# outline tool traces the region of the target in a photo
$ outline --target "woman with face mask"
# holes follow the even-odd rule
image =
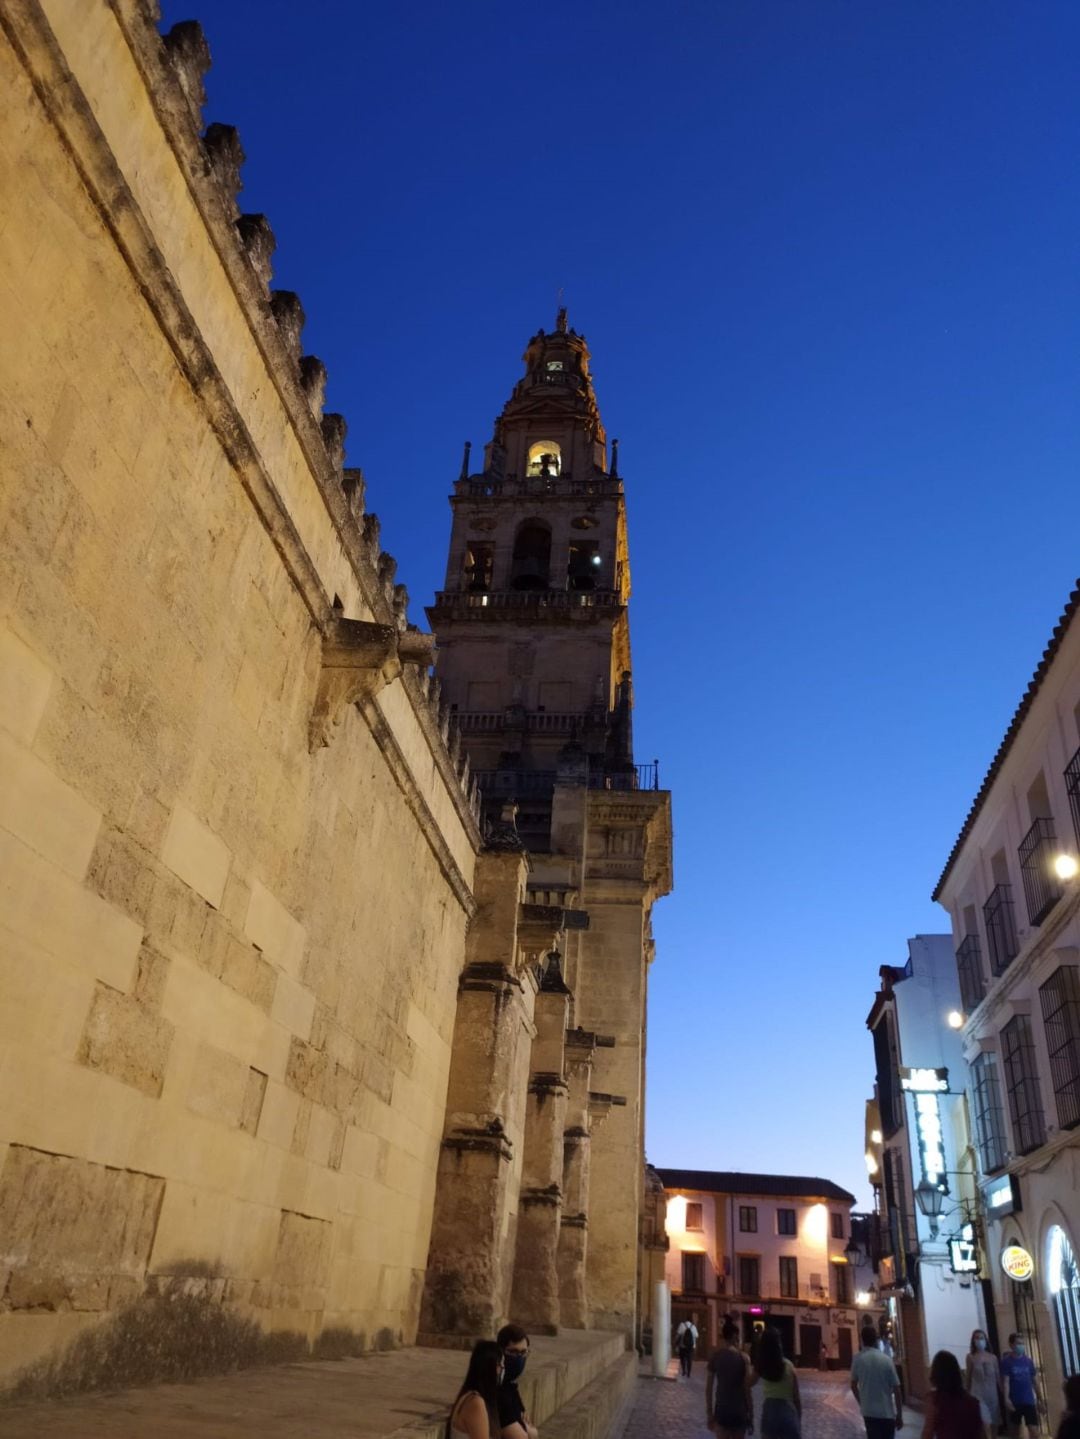
[[[998,1360],[990,1348],[985,1330],[977,1329],[972,1333],[969,1352],[966,1358],[965,1388],[979,1402],[981,1417],[987,1439],[995,1439],[1004,1411],[1004,1397]]]
[[[502,1353],[503,1361],[503,1379],[498,1390],[498,1408],[502,1439],[538,1439],[538,1431],[529,1421],[524,1403],[518,1390],[517,1383],[523,1372],[528,1358],[530,1342],[525,1330],[515,1324],[508,1324],[499,1331],[496,1341]]]

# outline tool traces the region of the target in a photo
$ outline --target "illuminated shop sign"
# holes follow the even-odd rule
[[[977,1272],[979,1265],[973,1224],[968,1223],[963,1226],[959,1236],[951,1239],[949,1245],[951,1268],[955,1274],[971,1274]]]
[[[948,1090],[948,1069],[916,1068],[900,1068],[901,1087],[913,1096],[915,1108],[916,1126],[923,1177],[929,1184],[943,1193],[948,1193],[939,1101],[939,1094]]]
[[[1010,1245],[1003,1250],[1001,1256],[1002,1267],[1007,1276],[1018,1282],[1023,1282],[1031,1279],[1034,1271],[1034,1261],[1032,1255],[1025,1249],[1018,1245]]]
[[[990,1218],[1002,1218],[1020,1211],[1021,1207],[1020,1191],[1018,1182],[1013,1175],[1004,1175],[987,1183],[983,1190],[984,1206]]]

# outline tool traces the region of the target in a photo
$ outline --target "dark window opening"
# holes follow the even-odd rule
[[[597,587],[597,575],[601,561],[598,543],[583,541],[575,541],[569,547],[568,574],[569,589],[579,591],[591,591]]]
[[[685,1226],[687,1230],[703,1230],[703,1205],[699,1202],[688,1202],[686,1208],[686,1221]]]
[[[982,1166],[985,1172],[990,1173],[1002,1167],[1007,1158],[1004,1121],[996,1055],[988,1051],[979,1054],[971,1065],[973,1106],[976,1132]]]
[[[705,1256],[700,1253],[682,1253],[682,1287],[684,1292],[704,1292],[705,1284]]]
[[[797,1232],[796,1217],[796,1210],[788,1208],[782,1208],[777,1210],[777,1234],[795,1236]]]
[[[739,1206],[739,1226],[740,1232],[756,1233],[758,1226],[756,1206],[743,1205]]]
[[[514,545],[511,568],[511,587],[516,590],[540,590],[549,588],[551,536],[548,526],[537,523],[526,523],[519,529]]]
[[[844,1215],[839,1212],[831,1212],[830,1220],[831,1224],[831,1238],[838,1239],[844,1238]]]
[[[744,1296],[751,1296],[756,1297],[760,1295],[760,1281],[759,1258],[741,1255],[738,1259],[738,1279],[739,1293]]]
[[[782,1256],[779,1260],[780,1292],[782,1298],[798,1298],[798,1275],[797,1258],[792,1256]]]
[[[469,592],[486,592],[492,588],[494,564],[494,544],[490,542],[481,542],[471,541],[467,546],[465,554],[464,573],[466,587]]]

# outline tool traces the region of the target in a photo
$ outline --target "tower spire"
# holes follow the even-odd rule
[[[567,333],[568,324],[567,323],[567,308],[561,304],[557,312],[556,323],[556,332],[562,334]]]

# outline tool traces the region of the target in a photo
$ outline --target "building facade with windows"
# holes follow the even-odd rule
[[[857,1344],[854,1272],[848,1251],[854,1196],[832,1182],[821,1178],[693,1170],[659,1169],[667,1199],[667,1281],[672,1292],[673,1322],[697,1312],[703,1350],[716,1344],[721,1323],[728,1315],[736,1319],[746,1342],[765,1324],[779,1330],[788,1356],[816,1367],[823,1342],[832,1361],[846,1367]]]
[[[1061,1380],[1080,1369],[1080,1286],[1076,1258],[1080,1245],[1080,880],[1076,876],[1080,826],[1080,587],[1073,592],[975,799],[933,895],[951,916],[964,1018],[963,1041],[971,1068],[971,1107],[983,1184],[986,1257],[998,1333],[1003,1343],[1014,1329],[1028,1330],[1032,1352],[1043,1374],[1052,1420],[1060,1409]]]
[[[919,1398],[927,1393],[929,1361],[939,1349],[951,1350],[963,1363],[974,1327],[983,1325],[983,1304],[977,1271],[971,1268],[971,1249],[953,1249],[973,1242],[965,1232],[977,1219],[977,1175],[969,1135],[966,1099],[968,1072],[955,1022],[961,998],[949,935],[919,935],[908,940],[908,958],[903,966],[881,966],[879,987],[867,1019],[875,1054],[875,1100],[868,1108],[866,1143],[867,1166],[876,1197],[877,1224],[874,1233],[879,1291],[908,1394]]]

